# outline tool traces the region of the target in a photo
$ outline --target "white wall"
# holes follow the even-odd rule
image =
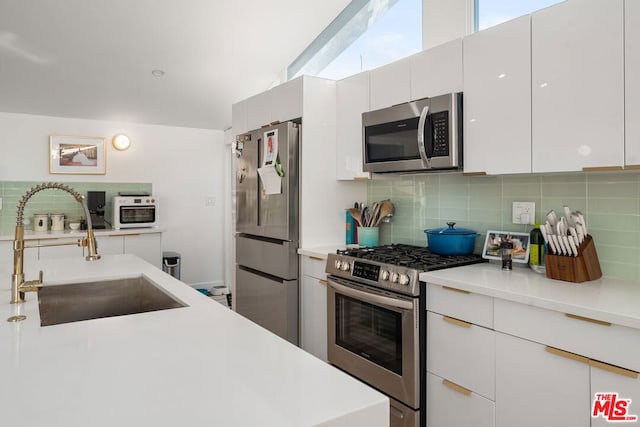
[[[0,113],[0,180],[12,181],[111,182],[152,182],[154,195],[159,198],[161,227],[165,230],[162,237],[163,250],[177,251],[182,254],[182,280],[191,285],[198,284],[208,288],[215,284],[224,283],[224,188],[225,150],[222,131],[140,124],[4,113]],[[107,138],[106,175],[50,175],[48,159],[49,138],[51,134],[66,135],[99,136]],[[120,152],[111,147],[110,140],[117,133],[124,133],[130,136],[132,143],[128,151]],[[215,198],[215,206],[205,206],[206,198]]]

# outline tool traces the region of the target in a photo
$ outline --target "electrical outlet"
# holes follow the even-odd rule
[[[517,224],[535,224],[535,202],[513,202],[512,215],[512,223]]]
[[[215,206],[216,204],[216,197],[214,196],[210,196],[206,198],[205,202],[205,206]]]

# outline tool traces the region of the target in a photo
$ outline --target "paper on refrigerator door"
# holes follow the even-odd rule
[[[275,165],[277,159],[278,149],[278,129],[274,129],[264,132],[263,145],[263,158],[262,167]]]
[[[282,178],[278,174],[274,164],[269,166],[264,166],[257,169],[260,178],[262,182],[264,193],[268,195],[273,194],[280,194],[282,191]]]

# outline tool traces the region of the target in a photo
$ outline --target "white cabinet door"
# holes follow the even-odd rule
[[[606,364],[599,362],[591,361],[591,393],[592,415],[596,412],[596,417],[591,420],[591,427],[600,427],[611,426],[616,416],[619,422],[626,417],[636,416],[636,420],[640,420],[640,382],[637,372],[625,370],[615,366]],[[607,405],[614,405],[612,400],[608,400],[607,396],[612,393],[617,393],[616,401],[630,400],[628,404],[618,403],[619,407],[611,406],[609,410]],[[594,407],[594,399],[599,401],[598,406]],[[640,421],[635,422],[627,425],[637,425]],[[612,417],[612,421],[608,421]]]
[[[582,1],[572,0],[532,13],[532,172],[580,171],[585,168],[622,167],[624,163],[624,113],[623,0],[598,0]],[[502,161],[511,161],[507,156]]]
[[[304,275],[302,279],[301,300],[301,348],[322,360],[327,362],[327,285],[326,280]]]
[[[303,91],[304,77],[299,77],[295,79],[284,83],[271,89],[270,94],[270,105],[267,107],[270,112],[270,122],[278,121],[283,122],[302,117],[303,109]]]
[[[469,391],[450,381],[427,372],[427,403],[426,413],[428,426],[439,427],[495,427],[495,407],[494,402]],[[515,424],[512,426],[518,426],[521,424]]]
[[[233,141],[235,141],[235,135],[242,134],[252,129],[247,129],[247,103],[246,99],[241,101],[233,104],[232,107],[232,131],[234,136]]]
[[[369,111],[370,106],[369,79],[369,72],[364,72],[344,79],[337,82],[336,105],[336,142],[337,147],[336,160],[336,179],[341,180],[352,180],[358,178],[369,178],[369,173],[363,172],[362,167],[363,163],[362,154],[362,113]]]
[[[496,427],[533,427],[546,426],[581,427],[588,426],[590,422],[590,408],[589,404],[590,384],[588,359],[584,358],[580,361],[569,358],[570,353],[557,354],[547,351],[544,345],[496,332]]]
[[[84,257],[84,248],[76,245],[67,245],[61,246],[42,247],[38,248],[38,257],[40,260],[47,259],[54,259],[74,257]],[[40,239],[38,244],[54,244],[73,241],[75,239],[63,238],[60,239],[56,238],[48,238],[46,239]],[[84,233],[83,235],[78,237],[80,239],[85,237]],[[29,251],[34,249],[25,249],[25,253]]]
[[[409,57],[401,60],[385,65],[370,71],[370,110],[377,110],[412,100],[411,99],[410,80],[410,62]]]
[[[97,250],[100,255],[120,255],[124,253],[124,237],[121,235],[105,235],[101,236],[96,236]]]
[[[161,233],[150,233],[148,234],[128,234],[124,235],[124,253],[137,255],[139,257],[160,269],[162,268]]]
[[[253,96],[246,99],[246,127],[248,131],[258,129],[263,126],[271,123],[271,112],[270,91],[266,91]]]
[[[458,92],[463,90],[463,86],[462,39],[458,39],[418,53],[410,57],[411,100],[441,95],[453,92]]]
[[[428,312],[427,319],[427,370],[449,380],[491,400],[495,400],[495,331],[481,327],[450,317]]]
[[[302,278],[300,296],[300,347],[324,361],[327,361],[327,284],[325,271],[326,259],[310,256],[300,256]]]
[[[531,173],[531,83],[530,16],[525,16],[471,35],[464,39],[464,93],[463,97],[464,111],[464,172],[469,173],[483,172],[492,174]]]
[[[628,169],[631,166],[640,168],[640,79],[637,78],[640,73],[640,2],[636,1],[626,1],[625,4],[625,164]]]

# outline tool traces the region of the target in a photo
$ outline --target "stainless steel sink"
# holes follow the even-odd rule
[[[41,326],[47,326],[93,319],[118,316],[183,307],[187,306],[169,295],[149,280],[141,276],[132,278],[49,286],[45,286],[39,290],[39,308],[41,320]]]

